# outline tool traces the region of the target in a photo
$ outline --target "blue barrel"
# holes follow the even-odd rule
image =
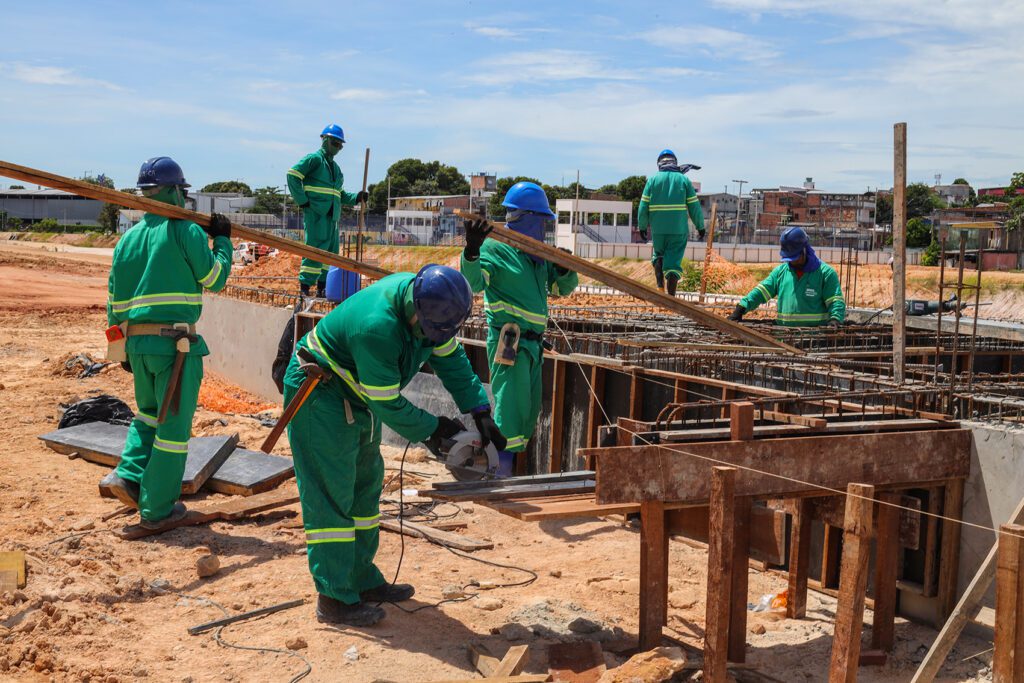
[[[327,300],[337,303],[343,301],[360,289],[360,277],[358,273],[351,272],[331,265],[328,272],[325,292]]]

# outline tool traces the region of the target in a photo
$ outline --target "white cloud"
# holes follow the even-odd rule
[[[79,76],[73,70],[61,67],[47,66],[36,66],[19,63],[0,65],[3,71],[9,71],[15,80],[31,84],[53,86],[92,87],[97,87],[115,91],[125,90],[121,87],[111,82]]]
[[[697,49],[717,59],[739,59],[745,61],[766,61],[776,58],[781,54],[779,50],[767,42],[746,34],[716,27],[700,25],[655,27],[639,35],[640,38],[660,47],[681,51],[690,51]]]
[[[609,67],[602,57],[590,53],[560,49],[543,50],[508,53],[478,61],[473,67],[477,73],[467,77],[470,82],[491,85],[505,85],[515,83],[533,83],[554,81],[591,80],[636,80],[642,77],[642,73]]]
[[[423,97],[427,95],[427,91],[420,89],[411,90],[403,89],[388,90],[384,89],[356,88],[346,88],[338,91],[330,95],[331,99],[347,101],[374,102],[379,102],[401,98],[419,97]]]
[[[502,38],[518,38],[522,33],[505,28],[482,26],[467,25],[467,28],[473,32],[487,37]]]
[[[300,155],[307,151],[308,145],[303,145],[268,139],[252,139],[244,138],[239,140],[240,144],[246,147],[263,150],[295,156]]]

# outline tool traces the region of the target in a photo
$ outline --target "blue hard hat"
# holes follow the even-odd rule
[[[526,181],[521,181],[512,186],[505,195],[502,206],[513,210],[528,211],[554,218],[555,214],[551,211],[546,194],[538,184]]]
[[[413,289],[413,301],[419,323],[426,337],[437,345],[451,340],[471,313],[473,295],[468,281],[459,271],[449,267],[436,264],[428,264],[419,270],[414,280]]]
[[[138,174],[137,187],[142,189],[162,186],[177,186],[187,188],[191,186],[186,182],[181,168],[171,157],[162,156],[149,159],[143,163]]]
[[[658,161],[665,157],[669,157],[676,158],[676,154],[670,149],[663,149],[658,156]]]
[[[790,262],[800,258],[804,253],[805,248],[809,245],[809,239],[805,231],[799,227],[792,227],[783,231],[780,236],[780,257],[783,262]]]
[[[329,136],[333,137],[345,143],[345,139],[343,130],[338,124],[330,124],[324,128],[320,137]]]

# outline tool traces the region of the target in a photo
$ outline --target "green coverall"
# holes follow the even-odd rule
[[[202,313],[202,288],[217,292],[223,288],[231,269],[232,243],[228,237],[215,237],[211,251],[207,234],[197,224],[146,213],[142,220],[127,231],[115,247],[108,285],[107,317],[109,325],[153,323],[195,323]],[[143,520],[157,521],[169,515],[179,497],[192,423],[203,373],[203,357],[209,353],[203,338],[192,344],[183,366],[180,381],[180,401],[176,415],[169,411],[163,424],[156,423],[176,352],[174,339],[149,335],[128,337],[125,349],[133,372],[137,413],[129,428],[126,445],[116,472],[123,478],[140,484],[139,510]]]
[[[547,330],[548,292],[557,296],[570,294],[578,285],[578,275],[574,272],[560,274],[558,267],[547,261],[537,262],[520,250],[494,240],[485,240],[481,248],[479,260],[469,261],[463,255],[460,268],[475,293],[483,290],[485,314],[488,324],[487,352],[490,369],[490,382],[495,401],[494,419],[500,431],[508,440],[506,451],[523,452],[534,431],[541,407],[542,385],[541,381],[543,348],[539,336]],[[509,322],[519,325],[521,332],[518,350],[514,366],[494,362],[501,328]],[[536,339],[526,339],[527,331],[538,335]]]
[[[321,149],[304,157],[287,172],[287,183],[290,194],[297,205],[303,206],[304,238],[305,244],[338,254],[340,245],[338,226],[342,206],[353,206],[356,202],[356,194],[344,191],[342,187],[344,178],[339,165]],[[325,284],[328,266],[304,257],[300,265],[299,282],[308,286],[319,282],[321,287]]]
[[[672,273],[677,279],[682,277],[681,265],[688,239],[689,229],[686,215],[700,232],[704,229],[703,214],[695,191],[689,178],[679,171],[660,171],[647,179],[639,205],[637,227],[642,232],[650,232],[653,244],[652,264],[661,259],[663,272],[666,278]]]
[[[463,413],[488,404],[487,396],[463,349],[454,339],[436,346],[413,327],[412,273],[396,273],[355,294],[324,317],[298,344],[312,352],[323,367],[332,370],[330,380],[317,385],[288,426],[305,528],[309,566],[317,592],[350,605],[359,602],[361,593],[386,583],[373,561],[378,547],[379,500],[382,489],[384,468],[380,450],[382,422],[413,443],[426,440],[437,428],[438,418],[410,403],[400,393],[427,361]],[[305,377],[293,355],[285,377],[285,405],[292,399]]]
[[[780,264],[759,284],[741,300],[740,304],[749,312],[777,296],[777,324],[784,326],[812,326],[825,325],[832,319],[844,322],[846,306],[836,271],[823,261],[816,270],[799,274],[786,263]]]

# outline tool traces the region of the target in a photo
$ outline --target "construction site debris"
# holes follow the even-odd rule
[[[196,571],[199,578],[207,578],[216,574],[220,569],[220,560],[215,554],[205,554],[197,558],[196,563]]]
[[[308,645],[305,639],[301,637],[293,637],[286,640],[285,645],[287,649],[292,650],[297,650],[304,649],[308,647]]]
[[[660,683],[671,680],[676,673],[685,669],[687,658],[680,647],[657,647],[652,650],[636,654],[619,667],[607,671],[598,679],[598,683],[633,683],[637,681],[642,681],[646,683]]]
[[[479,598],[474,601],[474,606],[478,609],[486,611],[494,611],[504,607],[504,602],[499,598],[488,597],[484,598]]]
[[[60,404],[63,412],[57,428],[62,429],[94,422],[100,422],[115,425],[128,425],[134,417],[134,412],[121,400],[113,396],[105,394],[95,397],[74,402],[70,404]]]

